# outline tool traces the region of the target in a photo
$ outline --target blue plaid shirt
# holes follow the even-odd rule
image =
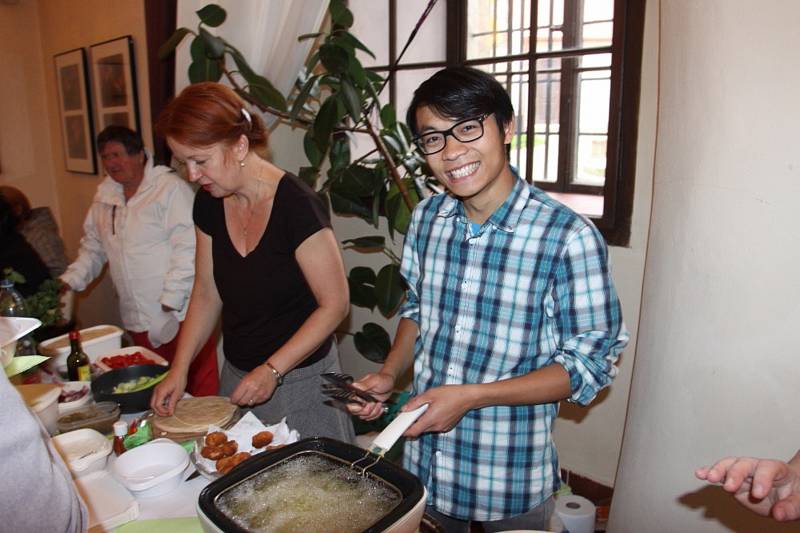
[[[608,267],[606,246],[599,232],[590,222],[518,178],[509,197],[474,234],[461,202],[444,193],[421,202],[414,211],[404,245],[401,272],[409,287],[401,316],[415,321],[420,328],[415,347],[413,387],[416,394],[441,385],[488,383],[519,376],[557,362],[569,373],[572,393],[569,400],[585,406],[616,376],[615,361],[629,339]],[[421,479],[429,491],[429,503],[442,513],[458,519],[495,520],[524,513],[545,501],[559,486],[558,461],[550,430],[558,409],[558,403],[515,406],[499,405],[468,411],[455,428],[448,433],[428,433],[405,444],[404,465]]]

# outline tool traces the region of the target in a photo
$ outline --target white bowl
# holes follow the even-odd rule
[[[112,442],[96,430],[85,428],[58,435],[52,438],[53,444],[72,473],[76,478],[105,468],[109,455],[112,450]]]
[[[51,435],[57,433],[58,428],[57,424],[58,414],[57,400],[61,390],[59,386],[52,384],[43,384],[29,384],[17,385],[16,387],[28,406],[32,409],[37,416]]]
[[[119,456],[113,466],[113,474],[121,483],[137,497],[151,497],[165,494],[177,488],[183,480],[189,461],[188,453],[182,446],[168,439],[156,439],[126,452]]]

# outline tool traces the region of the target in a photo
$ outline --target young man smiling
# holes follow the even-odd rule
[[[593,224],[518,177],[508,164],[506,147],[514,133],[513,109],[507,93],[491,75],[471,68],[448,68],[438,72],[417,88],[406,119],[433,173],[448,192],[421,202],[414,211],[404,246],[401,271],[409,287],[392,349],[380,371],[363,377],[357,385],[385,399],[399,377],[413,362],[415,395],[403,410],[429,403],[429,409],[409,428],[404,457],[404,465],[424,482],[428,491],[428,510],[450,531],[469,531],[470,521],[482,521],[485,532],[509,529],[546,529],[554,506],[552,495],[559,485],[558,462],[550,431],[561,399],[587,405],[616,375],[615,363],[628,338],[608,266],[606,245]],[[369,420],[381,415],[380,403],[350,407],[359,416]]]

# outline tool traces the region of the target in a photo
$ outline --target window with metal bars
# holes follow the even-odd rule
[[[491,72],[509,92],[516,112],[516,134],[511,144],[510,161],[521,175],[577,211],[591,217],[611,245],[628,245],[633,199],[644,0],[438,0],[399,63],[397,58],[419,17],[429,5],[429,0],[348,0],[355,17],[353,32],[375,52],[376,57],[360,56],[365,65],[389,77],[390,81],[385,99],[393,102],[402,117],[416,87],[434,72],[448,65],[468,65]]]

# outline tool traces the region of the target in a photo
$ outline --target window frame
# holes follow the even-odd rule
[[[394,64],[399,51],[397,45],[397,0],[389,0],[389,64],[369,67],[389,78],[389,99],[396,104],[397,100],[395,75],[399,71],[462,66],[479,67],[494,63],[503,63],[520,60],[528,62],[528,115],[527,119],[526,166],[522,173],[530,183],[533,172],[533,146],[535,135],[536,70],[538,60],[549,57],[561,58],[600,53],[610,53],[612,57],[605,181],[603,187],[566,182],[574,166],[577,119],[577,99],[569,97],[578,83],[565,84],[562,76],[560,114],[560,122],[569,124],[567,128],[559,127],[558,181],[554,182],[535,181],[535,185],[542,190],[552,192],[603,196],[603,216],[590,218],[603,235],[609,245],[624,246],[629,245],[633,207],[638,127],[639,103],[645,0],[614,0],[614,27],[610,46],[540,52],[536,50],[537,17],[536,0],[528,0],[533,3],[530,10],[530,48],[527,53],[467,60],[467,2],[463,0],[445,0],[447,32],[445,61],[437,61]],[[577,80],[579,71],[574,67],[566,70]],[[569,8],[567,4],[577,5],[577,0],[565,0],[565,14]],[[566,71],[562,62],[561,72]]]

